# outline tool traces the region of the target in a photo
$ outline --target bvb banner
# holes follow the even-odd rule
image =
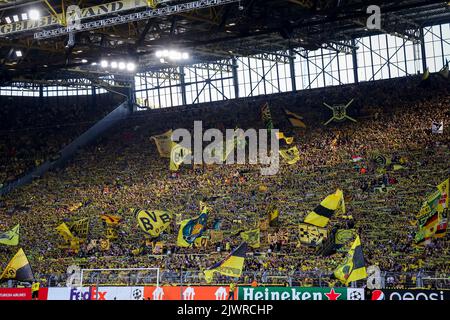
[[[151,210],[142,210],[136,209],[134,213],[136,215],[139,226],[144,232],[152,237],[158,237],[170,224],[172,218],[170,213],[168,212],[157,210],[149,211]]]
[[[299,238],[301,243],[308,244],[306,245],[316,246],[322,243],[328,236],[328,232],[326,228],[323,228],[312,225],[305,223],[300,223],[299,226]]]

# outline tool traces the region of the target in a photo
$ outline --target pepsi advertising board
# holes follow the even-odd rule
[[[383,289],[379,290],[373,290],[371,293],[371,300],[395,300],[399,301],[430,300],[439,301],[450,300],[450,290],[423,290],[409,289],[411,290],[403,289]]]

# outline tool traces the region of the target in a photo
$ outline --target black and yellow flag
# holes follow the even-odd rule
[[[206,283],[211,283],[214,273],[217,272],[223,275],[233,277],[239,278],[242,273],[245,259],[248,247],[247,243],[243,241],[243,243],[229,254],[226,258],[204,271]]]
[[[151,139],[154,140],[157,147],[159,153],[162,158],[170,158],[172,146],[172,142],[171,140],[172,134],[172,130],[167,131],[167,132],[160,135],[152,136]]]
[[[450,188],[450,177],[436,187],[439,191],[441,195],[437,209],[438,212],[443,212],[444,210],[449,208]]]
[[[28,260],[22,248],[21,248],[11,260],[6,267],[0,278],[0,282],[10,280],[14,280],[26,282],[30,282],[34,280],[34,277]]]
[[[17,246],[19,243],[19,236],[20,224],[18,224],[12,229],[4,233],[0,233],[0,244],[2,244],[12,246]]]
[[[178,171],[179,167],[184,161],[191,153],[191,150],[180,145],[172,141],[172,145],[170,157],[170,170],[173,171]]]
[[[74,237],[70,230],[66,224],[67,223],[61,223],[56,229],[60,235],[64,238],[65,241],[70,242]]]
[[[243,241],[247,242],[250,247],[255,248],[260,248],[260,230],[258,227],[257,229],[249,230],[250,231],[241,232],[240,234],[243,240]]]
[[[335,277],[347,286],[351,282],[367,278],[367,274],[365,264],[362,248],[359,235],[358,234],[353,244],[348,253],[344,263],[339,266],[334,272]]]
[[[294,141],[294,137],[287,137],[283,132],[279,132],[275,134],[277,135],[276,136],[278,140],[282,140],[282,139],[287,143],[285,144],[291,145]]]
[[[345,203],[343,194],[342,190],[338,189],[335,194],[330,195],[325,198],[313,211],[308,214],[304,221],[304,222],[320,227],[324,227],[328,224],[329,220],[338,209],[343,213],[345,213]]]
[[[143,231],[148,235],[152,237],[157,237],[164,231],[168,228],[172,220],[172,216],[169,212],[158,210],[141,210],[137,209],[133,211],[136,217],[138,224],[142,231]]]
[[[355,229],[338,229],[335,234],[335,244],[337,247],[341,247],[350,242],[354,240],[356,233]]]
[[[89,218],[84,218],[79,220],[67,223],[67,225],[73,235],[81,239],[87,239],[89,227]]]
[[[106,228],[105,237],[109,240],[114,240],[118,239],[118,232],[117,228],[112,227],[108,227]]]
[[[312,225],[305,223],[300,223],[299,226],[299,238],[300,242],[309,246],[316,246],[321,244],[328,236],[328,232],[326,228],[323,228]]]
[[[101,251],[108,251],[110,248],[110,240],[108,239],[100,239],[99,243],[99,247]]]
[[[270,227],[274,227],[278,225],[279,215],[279,211],[277,208],[273,207],[272,206],[270,210],[269,208],[268,218],[269,224]]]
[[[108,214],[104,214],[99,217],[108,225],[112,225],[113,226],[117,225],[121,222],[122,218],[118,216]]]
[[[392,163],[391,157],[383,154],[376,154],[375,156],[374,154],[373,160],[374,160],[376,164],[383,167],[388,166]]]
[[[305,128],[307,127],[305,123],[302,121],[303,119],[304,118],[297,114],[284,109],[284,111],[288,119],[293,127],[301,128]]]
[[[297,147],[298,146],[295,146],[289,149],[279,150],[279,152],[282,157],[288,164],[292,165],[297,163],[300,159],[300,153]]]

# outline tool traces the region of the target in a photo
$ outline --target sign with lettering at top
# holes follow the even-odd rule
[[[61,21],[70,21],[70,12],[74,12],[72,11],[68,11],[68,17],[63,17],[62,14],[46,16],[36,20],[30,20],[20,21],[8,24],[0,25],[0,36],[4,36],[20,32],[29,31],[42,28],[61,25]],[[88,19],[120,12],[148,6],[147,0],[120,0],[122,1],[117,1],[81,9],[80,20]]]

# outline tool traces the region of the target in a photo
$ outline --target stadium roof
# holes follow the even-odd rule
[[[309,0],[188,0],[179,1],[160,0],[154,8],[148,7],[148,3],[155,4],[154,0],[92,1],[85,0],[73,1],[63,1],[23,0],[0,0],[0,79],[10,79],[25,76],[38,77],[43,74],[58,76],[60,71],[74,68],[89,69],[91,62],[98,62],[102,59],[131,59],[139,63],[140,68],[159,69],[164,66],[154,54],[158,49],[177,48],[190,52],[189,63],[212,61],[238,56],[285,51],[292,47],[313,50],[321,47],[342,50],[351,47],[351,39],[381,32],[366,29],[366,22],[369,15],[366,11],[369,5],[380,5],[382,15],[382,32],[414,40],[418,40],[418,29],[423,26],[450,21],[450,8],[446,1],[407,0],[403,1]],[[68,45],[69,33],[63,28],[65,15],[60,15],[70,4],[78,4],[82,10],[82,29],[74,33],[74,45]],[[22,20],[22,13],[27,13],[32,8],[41,13],[40,28],[32,20],[14,22],[15,15]],[[15,55],[18,49],[23,52],[20,58]],[[194,4],[198,9],[190,10]]]

